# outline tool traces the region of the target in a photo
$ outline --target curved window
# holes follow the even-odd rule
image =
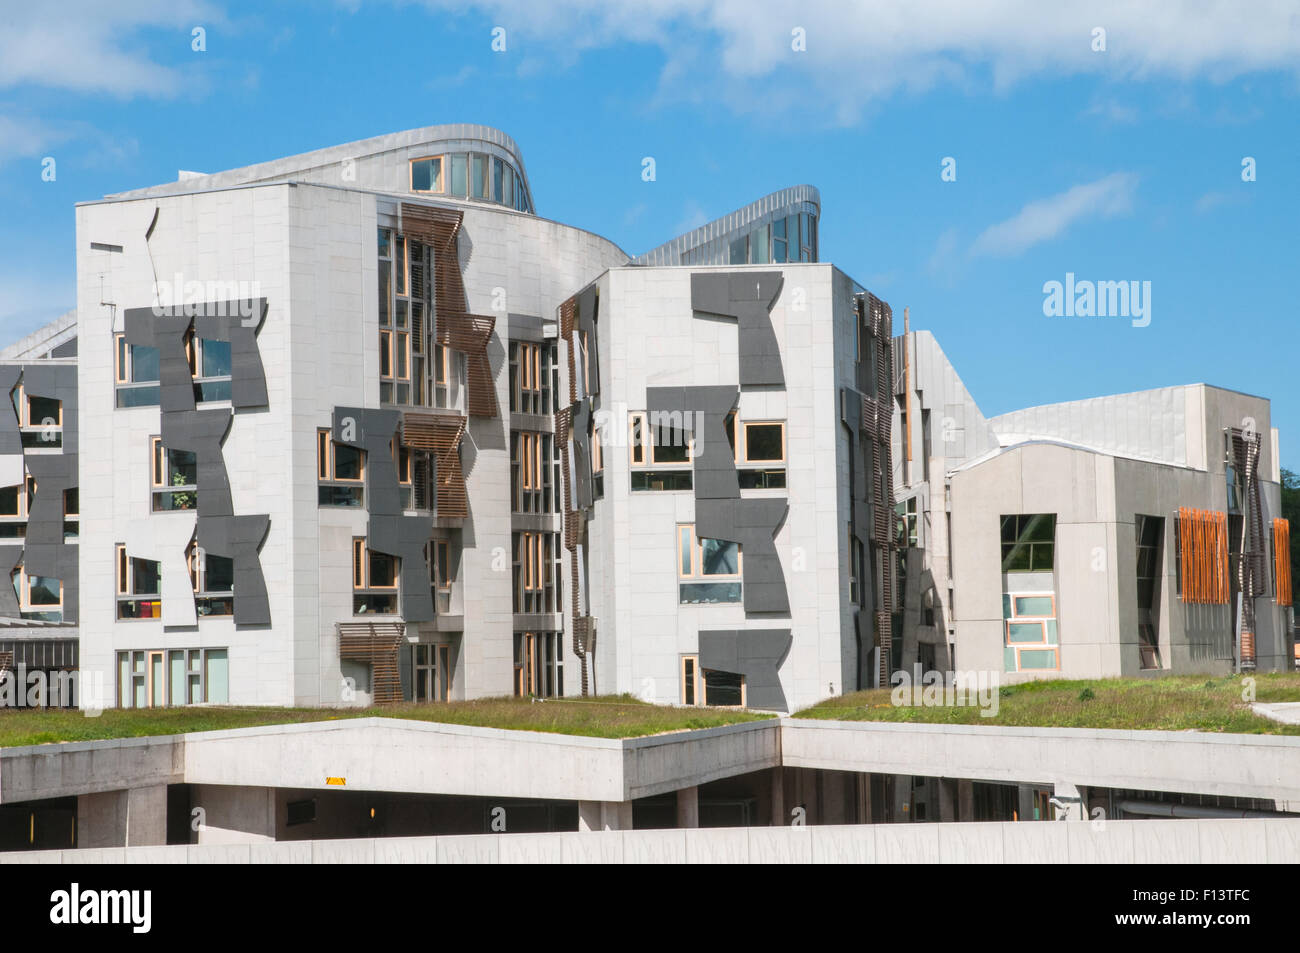
[[[811,213],[794,213],[775,219],[749,232],[731,240],[728,253],[729,264],[758,264],[817,261],[816,215]]]
[[[501,158],[483,153],[469,152],[417,158],[410,161],[410,190],[417,193],[440,194],[458,198],[489,202],[525,212],[531,212],[523,177],[509,162]]]

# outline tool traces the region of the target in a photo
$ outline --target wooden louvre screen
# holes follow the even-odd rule
[[[1178,541],[1181,557],[1180,580],[1182,602],[1192,604],[1227,604],[1229,600],[1229,571],[1227,513],[1182,507],[1178,512]]]
[[[438,344],[466,354],[468,361],[468,412],[474,416],[497,417],[499,412],[487,347],[495,328],[495,317],[470,314],[457,251],[457,238],[463,219],[462,211],[403,203],[401,207],[403,233],[409,238],[416,238],[431,247],[433,254],[436,339]]]
[[[369,663],[372,667],[372,697],[375,703],[390,703],[403,701],[398,660],[398,653],[405,638],[405,624],[401,622],[339,622],[337,626],[340,640],[339,659]]]
[[[0,677],[2,677],[8,672],[13,671],[15,667],[14,652],[10,651],[0,651]]]
[[[468,517],[468,502],[466,486],[458,449],[466,428],[466,420],[463,416],[446,414],[422,414],[408,413],[403,416],[402,441],[406,447],[430,452],[435,460],[436,502],[435,512],[438,517]]]
[[[1274,565],[1276,584],[1276,603],[1280,606],[1289,606],[1293,604],[1292,581],[1292,569],[1290,555],[1289,519],[1278,518],[1273,520],[1274,550]]]

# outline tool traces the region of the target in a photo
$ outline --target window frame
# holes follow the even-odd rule
[[[680,656],[679,671],[679,700],[684,707],[710,707],[732,709],[744,709],[748,707],[747,694],[747,680],[742,673],[727,673],[737,675],[740,680],[741,702],[737,705],[709,705],[707,701],[708,686],[707,671],[700,666],[698,653],[685,653]],[[692,690],[694,701],[688,700],[687,687],[687,673],[688,667],[692,669],[693,686]]]
[[[116,622],[161,621],[161,561],[129,556],[124,542],[115,545],[116,605]],[[156,592],[135,592],[136,562],[158,564],[157,575],[159,582]],[[122,607],[133,603],[149,604],[151,614],[145,615],[123,616]]]
[[[383,553],[378,554],[392,560],[392,573],[393,583],[389,585],[376,585],[373,579],[373,558],[376,552],[369,549],[366,537],[360,536],[352,538],[352,553],[351,578],[354,616],[399,616],[401,608],[400,593],[401,570],[399,558]],[[391,611],[372,610],[358,611],[359,600],[372,599],[383,596],[385,605],[391,604]]]
[[[446,184],[447,180],[443,173],[446,167],[446,153],[437,155],[425,156],[410,159],[408,165],[408,187],[410,192],[418,194],[443,195],[447,194]],[[414,165],[421,162],[436,162],[438,170],[436,180],[440,188],[432,189],[416,189],[414,185]],[[436,181],[431,173],[430,182]]]

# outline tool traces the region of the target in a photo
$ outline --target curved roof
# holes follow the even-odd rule
[[[200,191],[304,176],[316,170],[337,165],[345,160],[360,160],[386,153],[427,147],[429,154],[456,150],[448,147],[458,143],[485,143],[506,153],[524,179],[531,207],[535,207],[522,156],[516,143],[507,133],[495,128],[478,124],[454,123],[429,126],[367,138],[221,172],[206,174],[184,173],[180,181],[114,194],[107,197],[117,199]]]
[[[764,221],[792,209],[799,210],[801,206],[812,205],[820,217],[820,192],[812,185],[798,185],[773,192],[743,207],[673,239],[637,257],[633,263],[640,265],[681,265],[684,253],[718,239],[723,239],[735,234],[747,232]]]

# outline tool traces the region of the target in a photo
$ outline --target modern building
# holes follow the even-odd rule
[[[1287,520],[1281,517],[1279,441],[1267,400],[1202,383],[1030,408],[986,420],[931,334],[919,330],[895,341],[900,380],[894,449],[904,539],[899,542],[904,569],[903,665],[945,659],[958,669],[1009,673],[1009,677],[1115,677],[1152,672],[1183,673],[1285,670],[1294,667],[1295,639]]]
[[[0,354],[16,415],[1,427],[0,533],[17,595],[0,609],[0,665],[82,673],[81,704],[132,707],[196,704],[317,705],[626,692],[660,703],[793,710],[837,693],[884,684],[901,666],[1085,675],[1286,666],[1290,653],[1289,565],[1266,557],[1278,523],[1278,452],[1266,401],[1199,386],[984,418],[929,334],[894,337],[891,308],[820,257],[818,191],[806,185],[783,189],[635,258],[605,238],[539,216],[520,150],[506,134],[481,126],[444,124],[116,195],[77,206],[77,310]]]

